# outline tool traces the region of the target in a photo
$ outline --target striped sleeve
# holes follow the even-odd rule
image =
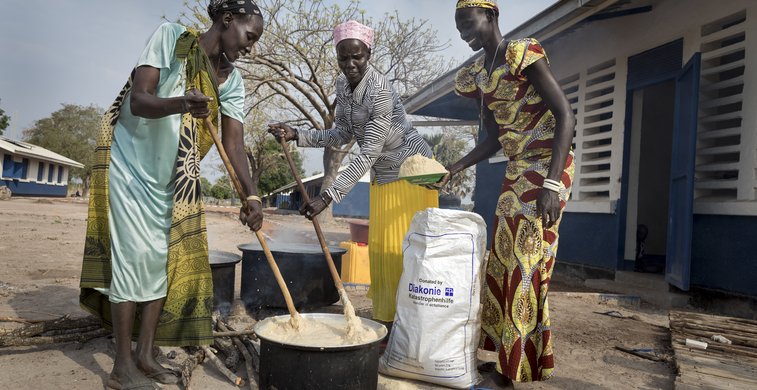
[[[318,147],[339,146],[349,143],[352,139],[352,133],[337,124],[338,125],[334,128],[326,130],[304,129],[298,129],[298,136],[297,145],[300,147]]]
[[[381,154],[392,124],[393,98],[391,90],[387,88],[379,88],[373,100],[373,111],[365,129],[364,141],[360,148],[360,153],[336,179],[334,183],[325,192],[337,203],[341,201],[354,186],[370,169],[375,163]]]
[[[335,113],[335,127],[327,130],[298,130],[298,134],[299,138],[296,144],[301,147],[318,147],[339,146],[349,143],[353,138],[353,133],[349,130],[349,126],[346,121],[344,113],[344,97],[337,93]],[[337,87],[337,91],[339,91],[340,86],[338,81]]]

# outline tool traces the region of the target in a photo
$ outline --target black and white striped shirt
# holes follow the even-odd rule
[[[362,80],[353,92],[343,73],[336,80],[336,97],[335,128],[327,130],[299,130],[298,146],[309,147],[323,147],[345,145],[355,138],[360,148],[360,153],[325,191],[335,202],[339,202],[352,188],[367,171],[372,168],[372,179],[379,184],[385,184],[397,180],[399,167],[406,158],[419,153],[427,157],[432,157],[431,149],[408,120],[399,96],[383,74],[369,66]]]

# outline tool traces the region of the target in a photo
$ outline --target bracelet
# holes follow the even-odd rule
[[[562,183],[551,179],[544,179],[543,183],[542,188],[558,193],[560,193],[563,188],[564,190],[564,187]]]
[[[319,195],[322,201],[327,205],[333,200],[326,192],[324,192]]]
[[[256,195],[251,195],[246,197],[246,201],[252,201],[250,200],[256,201],[262,205],[262,199]]]

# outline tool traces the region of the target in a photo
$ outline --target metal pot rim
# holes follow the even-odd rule
[[[282,253],[306,255],[323,255],[323,251],[320,245],[316,244],[293,244],[279,245],[275,243],[270,243],[269,248],[272,253]],[[263,250],[259,243],[255,242],[251,242],[249,243],[241,244],[236,247],[243,252],[262,252]],[[329,252],[335,255],[342,255],[346,253],[346,249],[336,246],[328,246]]]

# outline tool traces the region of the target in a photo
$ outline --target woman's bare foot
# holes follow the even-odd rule
[[[114,389],[131,388],[143,390],[144,389],[155,389],[154,382],[146,376],[133,364],[115,364],[113,369],[106,383],[107,387]]]
[[[179,382],[179,378],[176,372],[164,367],[155,360],[154,356],[151,354],[147,356],[141,356],[137,358],[137,368],[148,378],[163,384],[175,384]]]

